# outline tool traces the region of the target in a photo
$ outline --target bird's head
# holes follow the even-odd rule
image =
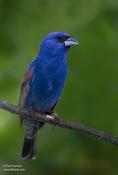
[[[73,38],[68,34],[63,32],[54,32],[46,36],[43,40],[41,44],[41,48],[39,49],[42,49],[44,51],[50,51],[54,53],[60,52],[59,51],[67,53],[65,52],[73,45],[78,45],[79,43]]]

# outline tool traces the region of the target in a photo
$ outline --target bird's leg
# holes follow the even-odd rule
[[[59,119],[58,118],[57,113],[54,112],[50,115],[46,115],[47,118],[48,116],[48,118],[56,121],[57,123]],[[53,128],[54,130],[56,126],[56,122],[55,125],[54,124]]]
[[[58,118],[57,113],[53,112],[52,115],[53,118],[57,120],[58,120]]]

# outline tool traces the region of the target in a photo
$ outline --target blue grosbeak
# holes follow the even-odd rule
[[[63,32],[53,32],[45,37],[41,43],[39,52],[38,53],[36,57],[33,61],[29,66],[25,74],[24,80],[21,87],[21,90],[19,102],[20,109],[30,109],[31,111],[38,112],[42,114],[52,114],[57,103],[63,90],[66,78],[67,72],[68,69],[66,56],[70,46],[79,44],[79,43],[68,34]],[[23,160],[34,159],[36,158],[36,144],[37,130],[41,128],[44,124],[44,123],[37,121],[33,118],[29,117],[28,119],[23,119],[23,121],[25,128],[25,134],[22,152],[21,156]]]

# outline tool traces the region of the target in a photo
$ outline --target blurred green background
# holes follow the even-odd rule
[[[39,47],[39,43],[44,36],[53,31],[64,31],[71,34],[80,41],[80,46],[72,48],[68,57],[69,71],[67,83],[65,87],[64,93],[60,103],[57,108],[56,111],[62,118],[87,124],[88,126],[97,128],[107,132],[113,135],[118,135],[118,0],[50,0],[0,0],[0,99],[8,101],[12,103],[17,104],[19,96],[19,92],[22,78],[27,66],[35,56]],[[19,121],[17,117],[5,111],[0,110],[0,175],[7,175],[11,172],[4,172],[2,166],[5,164],[21,164],[25,169],[25,173],[21,172],[17,172],[17,174],[52,175],[118,175],[118,148],[110,144],[81,135],[70,130],[62,129],[46,124],[39,134],[38,145],[39,151],[37,160],[24,162],[20,161],[20,154],[23,138],[23,130],[19,125]],[[16,172],[12,172],[12,175],[16,174]]]

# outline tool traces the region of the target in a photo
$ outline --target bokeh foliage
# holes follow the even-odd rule
[[[24,72],[27,66],[35,56],[39,46],[39,44],[43,36],[53,31],[64,31],[70,33],[80,41],[80,46],[71,49],[68,60],[69,66],[69,72],[67,81],[62,99],[56,111],[63,118],[74,121],[82,122],[92,127],[98,128],[114,135],[118,135],[118,0],[50,0],[19,0],[0,0],[0,85],[0,98],[16,104],[18,101],[20,86]],[[18,118],[0,109],[0,174],[6,175],[11,172],[2,172],[2,164],[22,164],[26,170],[25,175],[33,174],[48,175],[53,174],[60,175],[74,175],[78,174],[85,175],[118,175],[118,148],[107,143],[89,138],[68,130],[47,125],[40,131],[38,140],[39,150],[38,159],[34,161],[22,162],[20,159],[21,144],[23,139],[23,129],[20,128]],[[17,174],[23,174],[23,172],[18,172]],[[16,172],[12,172],[12,174],[16,174]]]

